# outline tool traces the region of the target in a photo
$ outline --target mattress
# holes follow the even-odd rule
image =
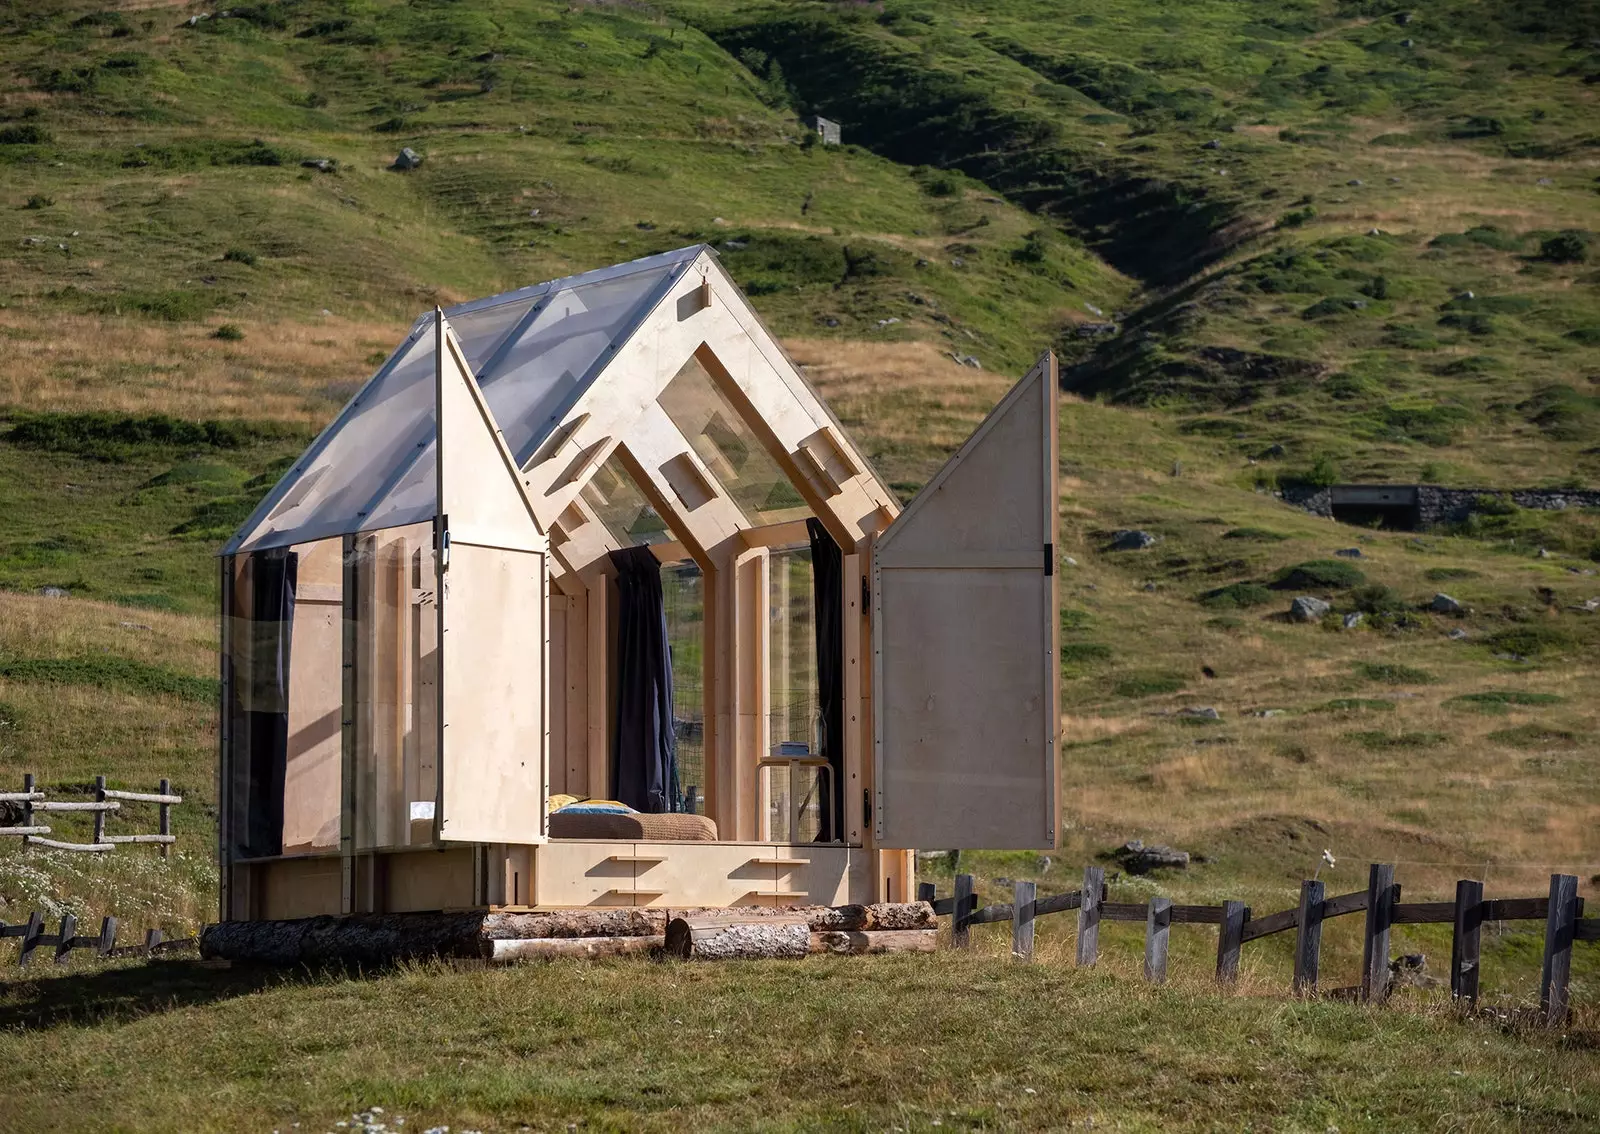
[[[678,813],[649,814],[645,813],[615,814],[572,813],[554,812],[549,817],[549,837],[557,839],[583,839],[619,841],[718,841],[718,830],[714,821],[702,815]]]

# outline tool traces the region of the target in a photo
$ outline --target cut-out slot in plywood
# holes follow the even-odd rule
[[[841,483],[811,450],[801,447],[793,455],[796,463],[817,493],[826,498],[838,496],[842,491]]]
[[[823,426],[800,442],[800,449],[811,455],[814,461],[824,470],[835,483],[841,484],[861,474],[863,469],[831,427]]]
[[[545,494],[548,495],[584,480],[592,470],[601,464],[609,451],[611,438],[603,437],[578,452]]]
[[[589,418],[590,414],[586,412],[577,415],[563,424],[539,447],[531,461],[529,467],[536,467],[561,456],[571,448],[570,443],[574,442],[576,434],[580,428]]]
[[[702,471],[698,461],[687,451],[673,457],[659,467],[662,475],[687,510],[693,511],[717,497],[717,490],[709,475]]]

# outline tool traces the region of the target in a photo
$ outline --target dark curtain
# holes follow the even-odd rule
[[[830,764],[832,799],[823,811],[818,841],[843,840],[843,830],[833,830],[836,816],[842,825],[844,790],[843,737],[844,730],[842,621],[843,586],[841,550],[818,519],[809,517],[807,524],[812,552],[814,617],[823,754]]]
[[[249,566],[253,597],[251,611],[251,668],[245,717],[247,736],[247,786],[244,854],[250,857],[281,855],[288,737],[288,706],[291,633],[295,601],[298,554],[290,552],[270,550],[252,553]]]
[[[617,650],[617,709],[613,761],[616,799],[642,812],[659,813],[683,809],[678,780],[672,694],[673,676],[659,561],[647,545],[612,552],[610,557],[618,572],[619,608]]]

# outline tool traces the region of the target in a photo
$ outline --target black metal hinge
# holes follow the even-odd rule
[[[1044,546],[1044,572],[1045,576],[1049,577],[1053,575],[1055,560],[1054,548],[1052,543],[1046,543]]]
[[[871,825],[873,812],[870,790],[863,789],[863,819],[864,825]]]
[[[867,575],[861,576],[861,608],[864,613],[870,612],[871,606],[871,592]]]

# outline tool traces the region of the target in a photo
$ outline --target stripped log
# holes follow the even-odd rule
[[[844,955],[861,955],[912,952],[931,953],[937,949],[938,931],[935,927],[927,929],[811,932],[809,950],[813,953]]]
[[[179,795],[160,793],[147,793],[107,789],[103,793],[105,799],[171,805],[183,803],[183,797]]]
[[[665,940],[664,935],[631,935],[633,936],[579,937],[574,936],[518,939],[497,939],[492,942],[490,959],[497,961],[532,959],[595,958],[622,956],[648,955],[661,948]]]
[[[114,844],[109,843],[89,844],[70,843],[37,836],[28,836],[25,845],[42,847],[70,852],[91,853],[100,853],[107,852],[113,849]]]
[[[705,960],[802,958],[810,952],[811,932],[805,920],[770,917],[730,924],[719,918],[690,920],[674,917],[667,925],[664,944],[665,955],[683,960]]]

